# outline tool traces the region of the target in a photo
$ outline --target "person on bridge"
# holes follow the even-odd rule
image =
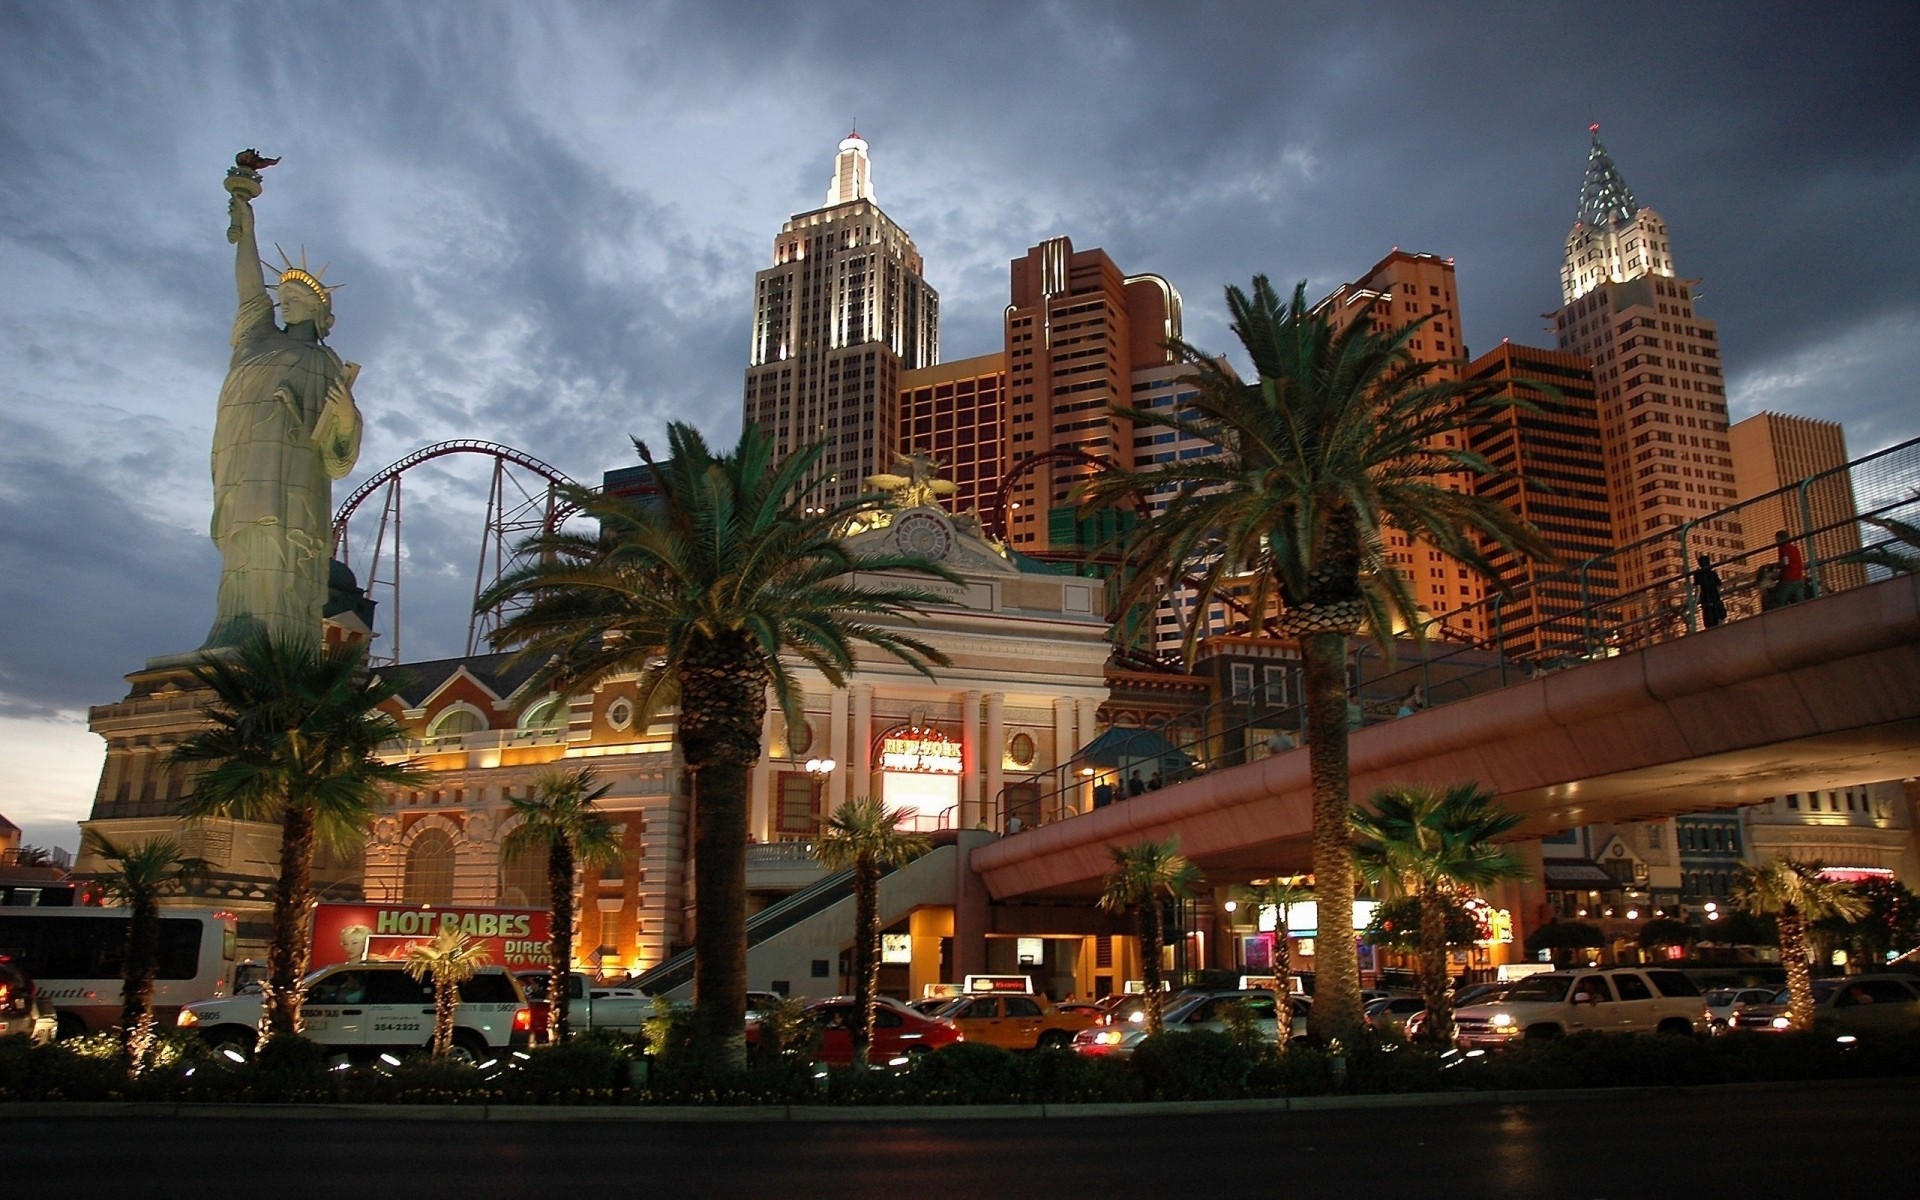
[[[1776,565],[1778,569],[1778,580],[1772,591],[1772,599],[1769,608],[1781,607],[1808,599],[1810,595],[1804,557],[1798,545],[1791,539],[1787,530],[1782,529],[1776,532]]]
[[[1700,614],[1705,626],[1709,628],[1715,627],[1726,620],[1727,610],[1724,603],[1721,580],[1713,566],[1709,555],[1701,554],[1698,558],[1698,568],[1690,574],[1696,590]]]

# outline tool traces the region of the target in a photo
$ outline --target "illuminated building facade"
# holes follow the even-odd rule
[[[904,452],[930,457],[941,465],[941,475],[957,488],[945,505],[953,513],[984,513],[1000,488],[1004,471],[1007,375],[1005,354],[995,353],[902,372],[900,379],[900,440]]]
[[[1103,250],[1075,251],[1068,237],[1056,237],[1040,243],[1011,264],[1010,302],[1005,315],[1008,386],[1005,470],[1050,451],[1068,450],[1127,468],[1135,466],[1134,423],[1112,411],[1131,402],[1136,373],[1165,367],[1174,360],[1166,344],[1181,336],[1181,300],[1169,282],[1155,274],[1125,275]],[[1010,544],[1023,552],[1070,551],[1098,545],[1112,530],[1097,519],[1082,518],[1071,502],[1073,488],[1097,469],[1089,462],[1044,460],[1022,475],[1012,491],[1006,521]]]
[[[744,394],[743,421],[769,432],[782,456],[821,440],[828,445],[817,472],[830,480],[824,496],[830,502],[861,494],[866,476],[890,470],[900,439],[898,404],[902,373],[938,362],[938,298],[923,277],[923,262],[908,233],[888,217],[874,201],[867,144],[856,132],[840,143],[826,207],[793,215],[775,240],[774,265],[756,274],[753,331]]]
[[[1453,261],[1430,254],[1414,254],[1395,249],[1360,279],[1340,287],[1316,306],[1330,317],[1337,328],[1345,328],[1364,314],[1371,314],[1376,330],[1398,330],[1426,317],[1428,321],[1406,345],[1415,362],[1436,364],[1432,379],[1459,379],[1468,353],[1462,339]],[[1447,637],[1473,639],[1491,632],[1483,605],[1489,588],[1476,574],[1450,556],[1397,530],[1387,531],[1387,556],[1407,579],[1421,608],[1432,617],[1444,618],[1438,632]],[[1458,491],[1472,491],[1476,478],[1467,471],[1434,477],[1432,483]],[[1444,446],[1464,449],[1465,433],[1441,434]]]
[[[1504,342],[1468,365],[1467,378],[1496,385],[1499,394],[1525,403],[1499,410],[1494,424],[1471,430],[1468,443],[1500,473],[1475,480],[1478,494],[1498,501],[1537,529],[1560,561],[1541,565],[1497,548],[1489,558],[1516,591],[1499,609],[1499,637],[1512,653],[1546,652],[1578,635],[1578,627],[1564,618],[1615,593],[1615,569],[1608,555],[1615,547],[1591,366],[1577,355]],[[1552,393],[1529,385],[1536,382],[1550,385]]]
[[[1563,306],[1552,318],[1559,348],[1592,361],[1615,532],[1623,546],[1671,532],[1735,502],[1736,488],[1716,325],[1695,314],[1692,282],[1677,277],[1667,227],[1656,212],[1637,203],[1599,139],[1595,127],[1577,218],[1566,242],[1562,273]],[[1686,570],[1677,537],[1623,554],[1619,587],[1629,592]],[[1715,521],[1690,530],[1688,552],[1722,559],[1738,556],[1746,547],[1737,521]]]
[[[1732,426],[1729,432],[1738,496],[1745,501],[1809,481],[1792,495],[1760,500],[1743,511],[1742,526],[1750,570],[1772,561],[1776,532],[1783,529],[1802,539],[1812,530],[1810,545],[1803,541],[1802,550],[1824,589],[1861,587],[1868,580],[1862,564],[1831,564],[1832,559],[1860,549],[1857,505],[1850,474],[1844,469],[1849,460],[1843,430],[1840,423],[1763,411]]]

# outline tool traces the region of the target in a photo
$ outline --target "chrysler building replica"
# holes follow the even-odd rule
[[[822,496],[829,504],[861,494],[867,476],[891,471],[899,444],[899,375],[938,362],[938,297],[923,279],[923,262],[908,233],[888,217],[875,202],[867,142],[855,132],[840,143],[825,207],[791,216],[774,242],[774,265],[757,273],[751,354],[745,382],[743,419],[771,435],[781,456],[823,439],[829,444],[818,469],[829,482]]]
[[[1587,357],[1593,366],[1610,503],[1617,537],[1625,547],[1664,534],[1736,502],[1725,392],[1715,324],[1696,316],[1692,282],[1677,276],[1667,226],[1654,210],[1638,204],[1598,137],[1595,124],[1578,216],[1567,240],[1562,271],[1563,308],[1552,316],[1560,350]],[[1618,585],[1624,594],[1692,568],[1681,560],[1680,538],[1671,536],[1621,559]],[[1687,555],[1711,554],[1717,563],[1746,549],[1737,522],[1723,519],[1688,530]]]

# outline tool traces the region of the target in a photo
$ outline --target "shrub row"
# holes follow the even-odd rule
[[[1587,1034],[1517,1045],[1504,1052],[1472,1057],[1383,1041],[1358,1045],[1337,1059],[1321,1048],[1301,1045],[1280,1056],[1269,1046],[1221,1034],[1198,1032],[1146,1039],[1131,1060],[1092,1059],[1059,1049],[1020,1055],[977,1043],[951,1046],[899,1072],[819,1068],[797,1055],[764,1054],[741,1070],[712,1069],[681,1054],[647,1060],[627,1041],[595,1036],[473,1065],[418,1057],[351,1068],[330,1063],[324,1049],[301,1039],[277,1039],[250,1062],[237,1064],[211,1054],[199,1041],[171,1034],[163,1040],[152,1066],[132,1080],[112,1038],[90,1038],[35,1048],[23,1038],[0,1039],[0,1101],[67,1100],[505,1104],[1054,1104],[1148,1100],[1212,1100],[1316,1095],[1339,1091],[1366,1093],[1704,1084],[1920,1075],[1920,1035],[1845,1045],[1822,1033],[1704,1039]]]

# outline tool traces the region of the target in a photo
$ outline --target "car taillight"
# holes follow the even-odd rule
[[[530,1008],[523,1005],[517,1009],[513,1017],[512,1028],[515,1032],[529,1032],[532,1025],[532,1016]]]

